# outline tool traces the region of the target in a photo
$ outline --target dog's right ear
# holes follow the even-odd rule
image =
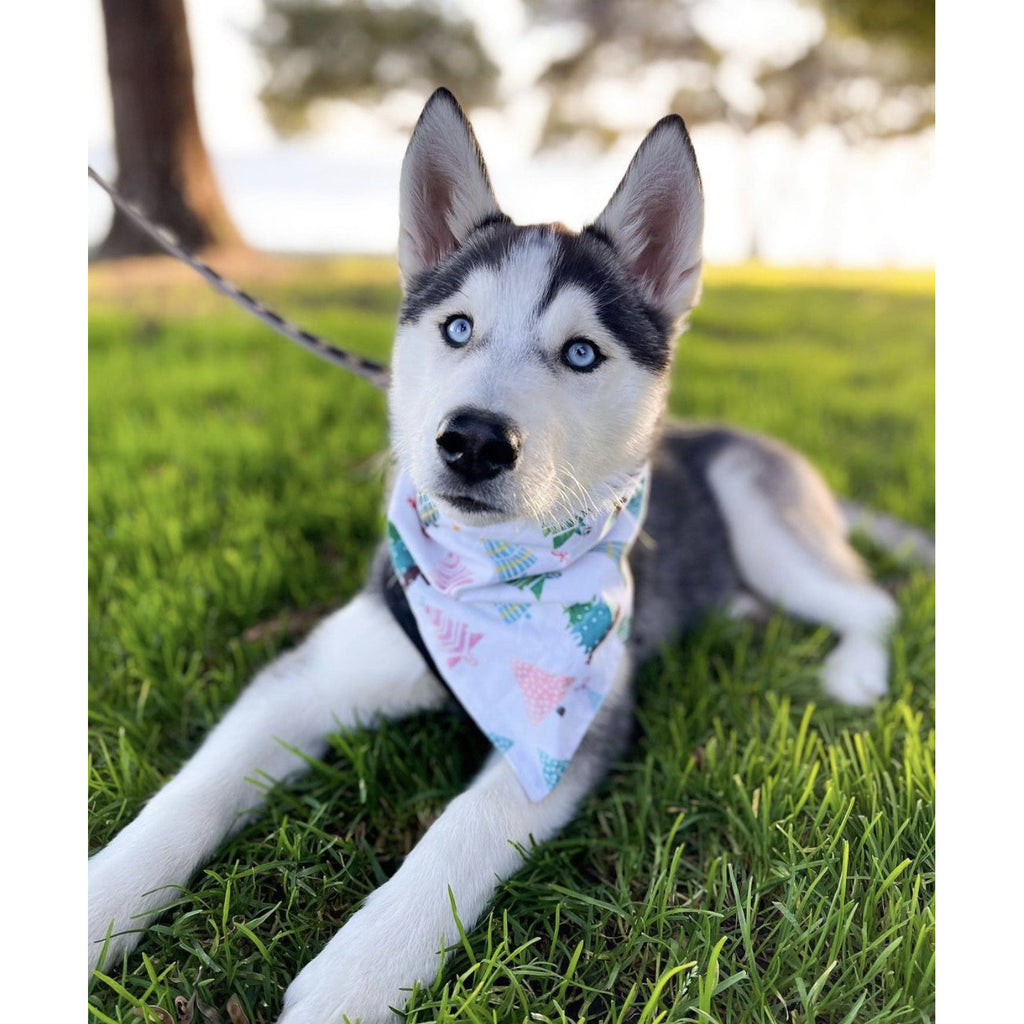
[[[613,243],[647,300],[663,311],[672,323],[678,323],[698,301],[702,260],[703,192],[692,144],[682,119],[674,114],[662,119],[645,138],[615,193],[593,227]]]
[[[485,164],[471,126],[455,98],[446,88],[435,91],[428,101],[412,134],[402,166],[400,189],[400,232],[397,260],[405,283],[433,266],[447,253],[461,245],[472,230],[484,221],[497,217],[504,218],[494,198]]]

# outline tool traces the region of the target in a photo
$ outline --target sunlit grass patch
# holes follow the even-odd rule
[[[764,628],[716,619],[642,669],[635,745],[572,825],[501,888],[491,916],[469,931],[435,984],[414,999],[414,1021],[906,1022],[931,1020],[934,1000],[934,586],[931,576],[877,560],[904,613],[893,643],[893,695],[866,713],[825,702],[814,673],[833,641],[828,632],[776,617]],[[90,822],[93,847],[106,842],[188,755],[255,671],[307,629],[313,612],[335,607],[358,589],[380,530],[386,426],[382,395],[289,345],[177,270],[139,264],[103,266],[93,273],[90,337]],[[265,813],[226,845],[131,956],[90,987],[93,1020],[135,1022],[134,1008],[154,1004],[174,1015],[174,998],[198,982],[204,1001],[222,1010],[233,993],[252,1022],[273,1020],[289,979],[396,867],[430,822],[473,774],[486,745],[458,714],[447,712],[338,737],[305,779],[271,792]],[[703,302],[679,348],[671,402],[674,413],[765,429],[808,451],[840,492],[930,528],[934,518],[933,295],[922,275],[808,275],[732,268],[709,273]],[[238,282],[308,328],[369,356],[386,359],[398,301],[397,277],[387,261],[299,260],[236,268]]]

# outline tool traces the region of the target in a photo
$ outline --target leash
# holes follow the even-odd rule
[[[215,289],[265,324],[313,354],[362,378],[380,390],[386,390],[390,376],[388,366],[342,350],[323,339],[291,323],[230,282],[178,244],[172,232],[154,223],[135,205],[123,197],[89,165],[88,176],[106,192],[116,207],[167,253],[191,267]]]

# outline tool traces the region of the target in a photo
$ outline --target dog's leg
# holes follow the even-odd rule
[[[378,597],[367,592],[325,620],[301,646],[285,654],[261,671],[183,769],[147,804],[137,818],[89,860],[89,972],[98,965],[101,953],[108,964],[135,946],[142,931],[228,836],[238,829],[262,802],[262,787],[255,779],[280,779],[305,769],[302,754],[316,756],[326,750],[326,735],[334,729],[438,705],[446,699],[445,691],[425,671],[422,659]]]
[[[343,1019],[369,1024],[385,1024],[396,1021],[388,1007],[403,1008],[414,982],[430,982],[441,965],[445,948],[458,940],[451,900],[464,927],[469,929],[488,906],[497,884],[517,871],[523,862],[519,848],[548,840],[572,818],[581,799],[598,783],[626,741],[632,720],[627,677],[624,671],[556,788],[540,802],[530,802],[505,757],[493,752],[475,781],[443,811],[391,879],[376,891],[287,989],[280,1024],[342,1024]]]
[[[888,690],[888,635],[897,617],[897,605],[883,590],[871,582],[862,561],[846,540],[843,518],[831,493],[815,470],[800,455],[766,440],[744,438],[731,443],[710,464],[707,475],[727,525],[733,557],[743,581],[756,594],[806,620],[827,624],[839,634],[839,642],[822,667],[823,686],[830,695],[845,703],[866,706]]]

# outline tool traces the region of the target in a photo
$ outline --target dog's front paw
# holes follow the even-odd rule
[[[119,862],[116,856],[107,851],[102,851],[89,860],[88,871],[89,905],[88,912],[88,968],[90,976],[94,970],[106,964],[115,963],[134,948],[138,942],[142,923],[131,920],[140,909],[132,905],[129,895],[134,888],[131,866]]]
[[[822,665],[821,675],[824,688],[829,695],[845,704],[857,706],[868,706],[884,695],[888,690],[889,659],[886,644],[876,637],[851,635],[843,638]]]
[[[428,939],[414,912],[406,913],[404,921],[387,914],[374,914],[372,896],[369,904],[355,914],[315,959],[300,972],[286,991],[283,1012],[277,1024],[356,1024],[397,1024],[399,1013],[408,1001],[414,984],[432,978],[437,968],[441,935]]]
[[[158,832],[141,815],[108,845],[90,858],[88,864],[89,939],[89,971],[115,963],[136,947],[145,929],[167,905],[174,901],[191,870],[187,843],[176,838],[174,842],[161,842]]]

